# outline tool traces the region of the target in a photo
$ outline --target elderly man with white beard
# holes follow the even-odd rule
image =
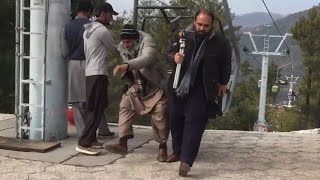
[[[157,64],[160,60],[160,55],[156,49],[154,39],[148,34],[141,31],[137,31],[133,25],[127,25],[129,24],[123,26],[120,36],[121,41],[118,47],[118,49],[123,60],[123,64],[118,65],[114,68],[113,73],[115,75],[119,74],[128,82],[125,86],[123,92],[122,99],[120,103],[119,118],[119,142],[115,144],[104,145],[105,149],[111,152],[121,154],[126,154],[128,151],[127,142],[134,137],[132,125],[133,125],[133,118],[136,114],[141,115],[150,114],[152,118],[151,124],[152,124],[154,140],[159,143],[159,150],[157,160],[160,162],[165,162],[167,158],[167,145],[168,133],[166,108],[167,104],[167,97],[165,92],[167,88],[167,77]]]

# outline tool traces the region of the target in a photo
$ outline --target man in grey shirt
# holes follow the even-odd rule
[[[68,66],[68,101],[72,106],[73,114],[78,138],[80,138],[82,134],[84,127],[84,117],[86,114],[85,106],[86,102],[85,74],[85,59],[83,37],[84,29],[84,25],[92,22],[88,19],[93,11],[93,7],[90,1],[83,0],[78,2],[77,9],[77,13],[76,18],[65,25],[64,34],[64,38],[66,42],[68,51],[67,58],[69,59]],[[99,125],[98,138],[102,138],[111,137],[115,134],[109,130],[105,117],[106,116],[102,116],[101,124]]]
[[[86,100],[87,106],[86,106],[88,113],[85,119],[85,127],[83,133],[78,142],[76,149],[78,152],[90,155],[96,155],[100,153],[100,151],[93,148],[97,145],[102,147],[102,143],[98,143],[96,136],[96,131],[99,125],[101,118],[104,114],[104,110],[108,104],[108,96],[107,92],[108,82],[108,70],[107,55],[111,52],[117,52],[117,47],[114,41],[110,30],[104,27],[112,21],[114,15],[118,15],[118,13],[113,10],[112,6],[108,3],[103,3],[96,8],[95,14],[97,18],[96,21],[84,25],[85,29],[83,36],[84,42],[84,49],[86,60],[86,67],[85,71],[86,79]]]

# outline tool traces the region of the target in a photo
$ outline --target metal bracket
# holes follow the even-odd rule
[[[16,31],[21,31],[23,29],[21,27],[17,26],[15,28]]]
[[[166,13],[164,9],[160,9],[161,13],[162,13],[164,18],[165,18],[166,23],[170,23],[170,21],[167,14]]]

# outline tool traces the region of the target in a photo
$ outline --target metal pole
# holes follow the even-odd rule
[[[292,98],[293,84],[293,77],[294,79],[293,75],[291,75],[289,83],[290,84],[289,88],[288,97],[288,107],[292,107],[292,100],[293,96]]]
[[[44,12],[45,20],[43,24],[43,28],[46,34],[44,37],[44,46],[45,46],[44,57],[45,57],[42,66],[42,85],[43,83],[42,92],[42,96],[43,96],[42,100],[41,105],[43,108],[41,112],[41,119],[42,135],[41,133],[42,140],[45,140],[46,122],[46,84],[46,55],[47,47],[49,47],[45,45],[47,43],[47,34],[48,26],[47,28],[48,20],[49,1],[50,0],[44,1],[45,3],[43,4],[44,8]]]
[[[60,45],[62,44],[62,39],[56,37],[61,37],[62,30],[66,24],[70,19],[69,12],[70,14],[70,0],[49,0],[49,6],[47,31],[46,58],[46,66],[50,68],[46,68],[46,75],[47,81],[45,99],[46,100],[45,107],[46,112],[45,113],[45,139],[46,141],[67,139],[67,66],[67,60],[62,57],[62,50]]]
[[[32,106],[30,106],[30,113],[31,117],[30,128],[31,126],[30,135],[30,140],[41,140],[41,132],[34,128],[41,128],[41,108]],[[30,10],[30,32],[45,32],[43,24],[45,21],[45,16],[42,11],[38,10]],[[44,40],[43,36],[35,35],[30,35],[30,57],[44,57],[44,51],[45,53],[44,44]],[[42,92],[42,86],[37,84],[30,84],[29,93],[29,100],[30,104],[34,104],[37,105],[41,104],[41,100],[43,95]],[[37,81],[41,81],[43,77],[42,76],[42,64],[43,62],[35,60],[30,60],[30,79]],[[38,8],[43,6],[43,0],[30,0],[30,8]]]
[[[25,22],[24,15],[25,14],[23,10],[21,8],[25,6],[25,2],[23,1],[18,0],[20,3],[20,26],[19,33],[20,45],[19,49],[20,53],[19,62],[19,100],[19,116],[17,119],[17,137],[19,137],[23,138],[22,136],[22,132],[20,128],[22,124],[22,118],[24,118],[24,116],[22,116],[24,110],[21,105],[23,103],[24,95],[24,89],[23,85],[20,85],[20,80],[24,78],[23,76],[24,72],[24,64],[22,56],[24,56],[25,50],[25,46],[24,48],[25,43],[23,35],[21,32],[21,30],[25,27],[24,22]]]
[[[173,89],[177,89],[178,87],[178,85],[180,77],[180,73],[182,64],[180,62],[178,65],[177,63],[175,74],[173,85]],[[185,48],[186,44],[185,43],[186,41],[184,33],[183,32],[179,34],[180,36],[180,41],[179,39],[180,46],[179,53],[184,55]]]
[[[266,132],[267,130],[267,125],[265,119],[265,111],[266,101],[267,91],[268,73],[269,53],[269,35],[268,28],[271,26],[267,26],[267,34],[264,38],[264,50],[262,66],[261,81],[260,94],[259,109],[258,120],[255,124],[254,129],[255,131],[259,131]]]
[[[15,40],[15,81],[15,107],[16,125],[16,137],[18,137],[19,119],[19,99],[20,79],[20,61],[19,63],[20,57],[20,32],[20,0],[16,0],[16,14],[15,21],[16,25]]]
[[[259,110],[258,121],[256,122],[255,127],[254,126],[255,131],[267,131],[267,126],[265,120],[265,112],[266,98],[267,90],[268,72],[268,64],[269,58],[268,60],[268,55],[264,55],[263,58],[262,66],[261,81],[260,93]]]
[[[133,19],[133,24],[137,29],[137,25],[138,13],[138,7],[137,9],[138,5],[138,0],[134,0],[134,4]]]
[[[296,84],[297,80],[301,77],[294,77],[293,74],[289,77],[286,76],[286,78],[289,82],[290,86],[289,84],[288,100],[288,104],[287,107],[292,107],[292,101],[294,101],[293,90],[293,84]]]

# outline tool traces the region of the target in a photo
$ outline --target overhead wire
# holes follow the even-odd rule
[[[264,0],[262,0],[263,3],[273,23],[276,29],[280,35],[280,36],[284,37],[283,36],[280,30],[273,17],[267,5]],[[292,60],[291,49],[286,42],[285,40],[284,43],[287,48],[287,52],[286,52],[289,56],[290,61],[291,65],[291,74],[293,74],[293,64]]]
[[[262,0],[263,3],[272,21],[277,30],[281,37],[282,36],[283,36],[280,30],[273,17],[267,5],[264,0]],[[288,50],[290,49],[287,43],[284,41],[285,44]]]

